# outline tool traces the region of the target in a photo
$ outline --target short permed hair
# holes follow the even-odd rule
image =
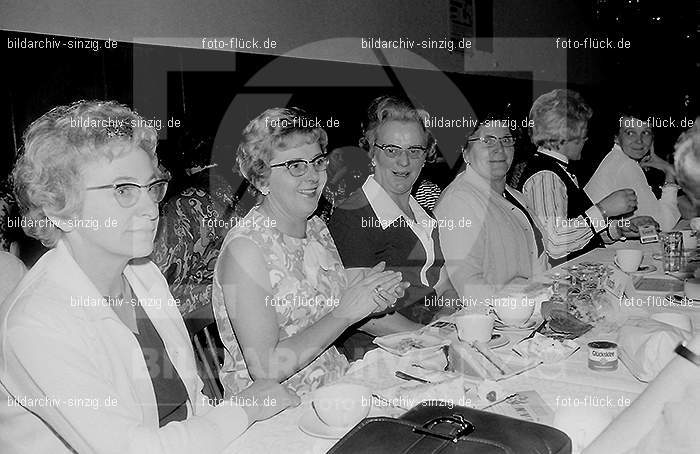
[[[251,121],[244,129],[242,133],[242,140],[238,146],[236,159],[239,171],[251,184],[249,189],[257,194],[260,188],[266,185],[270,172],[270,163],[273,151],[282,151],[303,144],[317,143],[325,155],[328,141],[327,132],[322,128],[309,126],[314,124],[314,119],[303,110],[295,107],[287,108],[276,107],[266,110]]]
[[[84,199],[84,188],[82,170],[85,165],[103,159],[110,161],[118,157],[113,148],[104,146],[115,141],[128,142],[146,151],[158,167],[158,160],[155,152],[157,144],[157,133],[136,113],[128,107],[113,101],[81,101],[68,105],[55,107],[32,123],[25,132],[20,156],[13,169],[14,192],[23,216],[29,221],[23,228],[26,234],[39,240],[47,247],[54,247],[61,235],[61,231],[48,220],[48,214],[69,219],[79,215]]]
[[[624,105],[617,110],[616,117],[617,123],[613,125],[613,136],[618,136],[626,126],[622,120],[623,118],[627,118],[641,121],[644,125],[653,114],[645,105],[630,102]],[[655,132],[655,127],[648,125],[654,134]]]
[[[528,116],[533,123],[531,130],[531,141],[537,146],[557,151],[567,140],[581,138],[593,113],[592,109],[588,106],[580,94],[571,90],[557,89],[542,95],[535,100]]]
[[[374,99],[370,105],[367,112],[367,118],[364,125],[364,134],[359,142],[359,146],[369,153],[370,157],[373,157],[372,149],[375,142],[377,130],[384,124],[390,121],[409,122],[413,121],[419,124],[421,129],[425,135],[427,151],[426,156],[426,162],[433,162],[436,156],[436,146],[437,142],[430,129],[425,126],[429,118],[429,113],[425,110],[416,108],[408,99],[385,95]]]

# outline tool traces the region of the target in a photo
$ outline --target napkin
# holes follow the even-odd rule
[[[653,379],[667,364],[674,357],[674,349],[680,341],[690,339],[691,333],[668,324],[647,318],[637,317],[630,317],[620,329],[617,342],[623,361],[633,375],[641,381],[647,382]]]
[[[513,355],[504,356],[494,352],[484,345],[471,345],[465,342],[453,342],[450,347],[448,355],[449,369],[462,374],[476,381],[489,380],[497,381],[509,378],[539,365],[541,361],[528,358],[517,357]]]
[[[393,405],[401,407],[407,410],[423,402],[428,401],[432,403],[441,403],[450,408],[456,405],[474,407],[479,399],[474,384],[460,376],[452,376],[454,377],[440,383],[432,383],[426,384],[412,381],[403,383],[380,390],[377,394]]]
[[[513,347],[514,351],[525,358],[529,358],[540,361],[546,364],[556,363],[569,357],[581,347],[573,340],[562,340],[549,338],[539,333],[535,333],[533,337],[524,339]]]

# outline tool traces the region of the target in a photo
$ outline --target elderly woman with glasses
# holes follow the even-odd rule
[[[400,271],[410,285],[405,295],[395,306],[398,310],[376,314],[346,332],[340,342],[346,355],[352,359],[361,358],[367,350],[373,348],[372,341],[373,337],[421,328],[439,313],[448,311],[457,295],[442,269],[444,261],[441,254],[437,223],[432,214],[425,211],[411,195],[411,190],[426,162],[435,156],[435,139],[425,126],[426,112],[415,108],[408,100],[389,96],[383,96],[374,100],[369,107],[365,133],[359,144],[370,154],[374,171],[362,186],[334,211],[329,228],[346,267],[368,267],[379,261],[384,261],[388,268]]]
[[[594,203],[598,203],[613,191],[625,188],[633,189],[637,197],[637,208],[633,214],[652,217],[659,223],[661,230],[666,231],[673,229],[681,215],[678,205],[677,193],[679,188],[675,183],[675,173],[672,165],[654,153],[654,132],[645,119],[650,117],[630,110],[619,114],[619,126],[612,149],[605,157],[584,189],[586,193]],[[652,167],[663,171],[666,177],[661,196],[658,200],[654,194],[643,171],[645,167]]]
[[[467,166],[444,191],[434,213],[441,222],[440,232],[442,249],[449,277],[463,297],[489,298],[504,285],[523,282],[547,268],[547,260],[540,226],[527,209],[522,193],[506,185],[506,175],[513,161],[515,139],[506,122],[490,119],[482,123],[469,137],[463,151],[463,157]]]
[[[220,376],[227,395],[234,393],[256,380],[267,379],[283,382],[300,395],[342,377],[349,363],[331,344],[349,326],[364,318],[374,311],[388,307],[402,291],[401,274],[393,271],[384,271],[381,263],[369,270],[346,271],[324,222],[313,215],[326,182],[328,161],[325,155],[327,136],[323,129],[305,126],[314,123],[302,110],[294,108],[271,108],[252,120],[246,127],[237,154],[239,170],[259,195],[259,203],[227,233],[215,268],[213,295],[214,313],[225,349],[225,360]]]
[[[608,222],[612,218],[633,213],[637,207],[637,197],[634,190],[629,188],[618,189],[606,195],[595,204],[580,187],[575,176],[568,167],[570,160],[579,160],[587,137],[588,122],[592,115],[592,110],[578,93],[570,90],[557,89],[537,97],[530,111],[532,142],[538,147],[536,153],[527,160],[517,188],[524,194],[528,208],[544,227],[545,246],[552,265],[557,265],[598,247],[603,247],[605,243],[615,241],[622,236],[631,237],[638,236],[638,227],[647,224],[655,225],[655,221],[647,217],[632,218],[629,224]]]
[[[177,453],[194,452],[219,452],[256,420],[267,418],[299,399],[270,380],[245,390],[238,397],[244,401],[276,399],[274,406],[241,406],[227,401],[213,407],[203,393],[187,331],[162,274],[146,257],[151,253],[159,215],[158,204],[166,193],[167,181],[155,155],[157,136],[154,129],[139,126],[144,120],[125,106],[112,102],[82,102],[55,108],[30,125],[24,137],[24,151],[14,169],[15,192],[23,214],[24,231],[52,249],[39,260],[0,307],[0,398],[9,404],[0,407],[3,429],[0,435],[0,451],[16,453],[121,452]]]

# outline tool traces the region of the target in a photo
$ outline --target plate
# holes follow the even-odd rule
[[[330,426],[321,421],[311,405],[309,405],[303,412],[299,420],[298,425],[299,429],[308,435],[319,438],[336,440],[341,438],[351,430],[355,425],[355,424],[340,428]],[[373,405],[367,417],[371,417],[378,416],[382,414],[381,410]]]
[[[520,332],[529,331],[535,328],[538,324],[535,319],[532,319],[522,327],[518,327],[504,324],[504,323],[496,319],[494,326],[494,330],[504,332]]]
[[[550,364],[562,361],[568,358],[580,349],[580,345],[572,340],[564,339],[553,339],[536,332],[533,337],[524,339],[514,346],[513,350],[522,357],[540,361],[545,364]]]
[[[413,331],[408,332],[399,333],[374,339],[373,343],[390,353],[400,356],[404,356],[410,353],[417,352],[425,352],[436,351],[445,346],[449,345],[451,341],[426,333],[420,333]]]
[[[498,333],[494,333],[492,336],[490,341],[486,344],[489,348],[493,349],[502,347],[508,344],[509,343],[509,339],[505,336],[502,334]]]

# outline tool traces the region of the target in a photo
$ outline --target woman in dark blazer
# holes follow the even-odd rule
[[[435,155],[435,140],[424,124],[427,113],[412,106],[408,100],[387,96],[374,99],[369,108],[365,133],[359,144],[370,154],[374,172],[358,190],[336,209],[329,223],[329,228],[346,268],[370,267],[379,261],[386,261],[386,267],[401,272],[404,280],[411,284],[403,298],[396,302],[395,310],[375,314],[350,328],[340,340],[342,349],[350,360],[361,358],[371,347],[373,337],[418,329],[440,314],[451,312],[455,307],[457,295],[443,269],[444,260],[440,251],[437,223],[431,213],[425,211],[410,194],[425,162]]]

